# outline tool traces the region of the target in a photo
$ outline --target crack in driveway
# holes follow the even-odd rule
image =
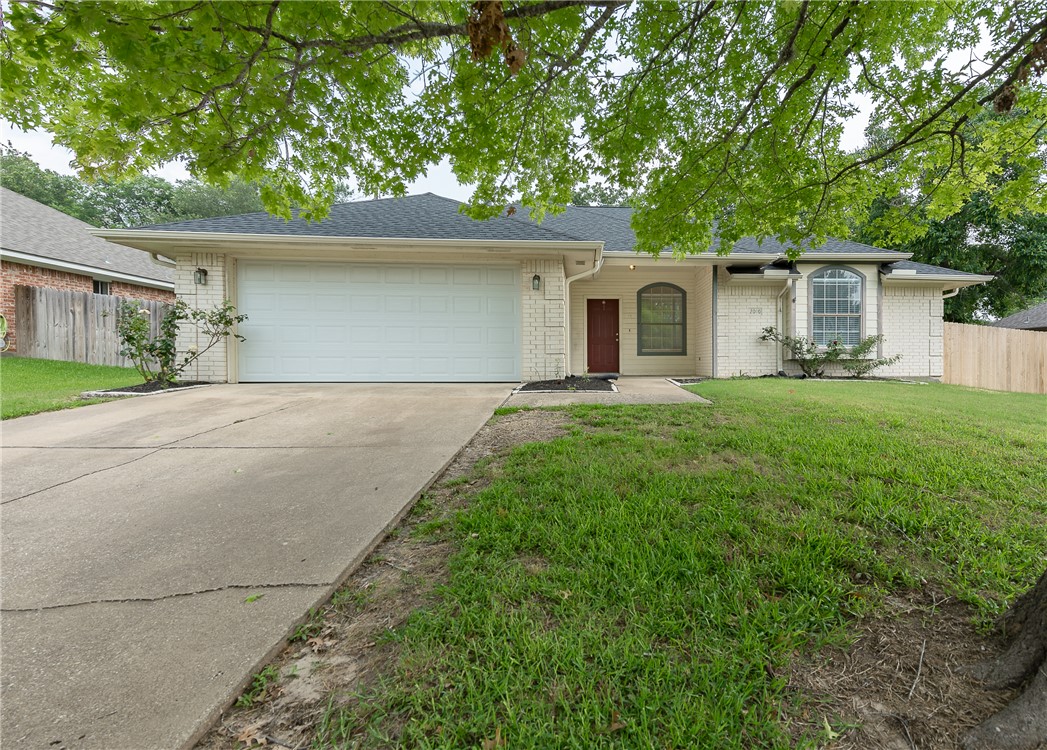
[[[240,419],[189,435],[155,446],[86,446],[87,449],[132,450],[149,450],[146,454],[121,463],[95,470],[55,484],[0,502],[0,505],[6,505],[16,501],[25,499],[49,490],[75,482],[81,479],[140,461],[162,451],[178,448],[177,444],[189,440],[236,425],[271,415],[291,408],[295,403],[291,403],[253,416]],[[7,445],[6,448],[32,448],[44,450],[52,450],[56,448],[73,449],[86,449],[82,446],[33,446]],[[181,446],[187,448],[193,446]]]
[[[95,604],[115,604],[149,602],[155,602],[231,590],[283,589],[288,588],[319,588],[332,586],[333,582],[310,583],[306,582],[286,582],[282,583],[232,584],[215,587],[184,592],[178,592],[152,597],[136,597],[105,599],[99,599],[23,608],[0,608],[1,613],[27,613],[69,608]]]

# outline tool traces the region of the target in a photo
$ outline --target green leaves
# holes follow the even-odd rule
[[[1047,23],[1034,0],[1019,0],[998,17],[988,0],[949,3],[613,3],[517,3],[503,8],[508,34],[527,56],[471,58],[467,34],[468,4],[454,2],[230,3],[188,4],[155,0],[132,4],[66,3],[46,11],[16,3],[3,23],[3,116],[24,128],[43,127],[75,152],[84,175],[111,179],[180,158],[198,178],[220,184],[230,173],[261,185],[266,207],[284,216],[300,204],[309,218],[321,218],[346,180],[361,194],[400,194],[430,167],[447,157],[458,179],[474,186],[473,216],[493,216],[518,197],[538,215],[568,201],[576,185],[602,181],[636,198],[635,225],[641,249],[682,253],[707,250],[716,220],[724,251],[743,234],[792,240],[846,234],[878,195],[918,194],[927,217],[950,216],[993,178],[1004,159],[1024,165],[1023,178],[990,197],[1001,214],[1047,210],[1046,169],[1035,135],[1047,121],[1047,98],[1041,68],[1022,62],[1047,39]],[[843,129],[859,102],[870,102],[877,139],[860,150],[847,149]],[[964,125],[1007,90],[1016,104],[975,143],[963,137]],[[890,217],[891,237],[900,242],[924,230],[901,209]],[[973,64],[965,64],[984,34],[988,47]]]

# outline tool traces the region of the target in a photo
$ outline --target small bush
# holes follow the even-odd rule
[[[224,338],[231,336],[242,342],[245,337],[232,333],[233,326],[247,319],[247,315],[236,315],[234,306],[227,301],[209,311],[192,308],[182,300],[178,300],[167,310],[160,324],[160,332],[154,339],[151,335],[149,310],[128,301],[121,301],[116,326],[123,346],[119,354],[129,358],[146,382],[158,382],[165,384],[175,382],[184,369]],[[178,330],[185,321],[197,327],[204,335],[206,342],[203,347],[192,347],[179,362],[176,347]]]
[[[824,348],[802,336],[791,336],[780,332],[774,327],[766,327],[759,338],[763,341],[773,341],[787,348],[798,363],[803,373],[808,377],[824,377],[825,369],[830,363],[839,361],[844,369],[854,378],[860,378],[881,367],[893,364],[900,360],[900,354],[889,357],[870,359],[870,355],[883,338],[882,334],[866,337],[853,347],[848,348],[838,341],[832,341]]]

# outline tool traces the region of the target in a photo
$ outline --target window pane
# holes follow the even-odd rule
[[[683,354],[685,350],[684,332],[685,322],[685,296],[679,289],[666,285],[658,285],[647,288],[640,293],[638,301],[639,354]]]
[[[811,327],[814,342],[824,347],[835,340],[847,346],[853,346],[860,341],[862,303],[861,302],[862,280],[860,276],[844,269],[830,269],[820,273],[811,279],[812,289]]]

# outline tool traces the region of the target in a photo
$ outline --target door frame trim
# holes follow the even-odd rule
[[[602,294],[598,295],[585,295],[583,298],[583,324],[582,328],[583,336],[583,368],[585,372],[589,372],[588,329],[588,301],[591,299],[598,300],[602,299],[611,300],[616,300],[618,304],[619,360],[619,370],[621,369],[622,359],[622,326],[624,310],[623,297],[619,295],[609,294]]]

